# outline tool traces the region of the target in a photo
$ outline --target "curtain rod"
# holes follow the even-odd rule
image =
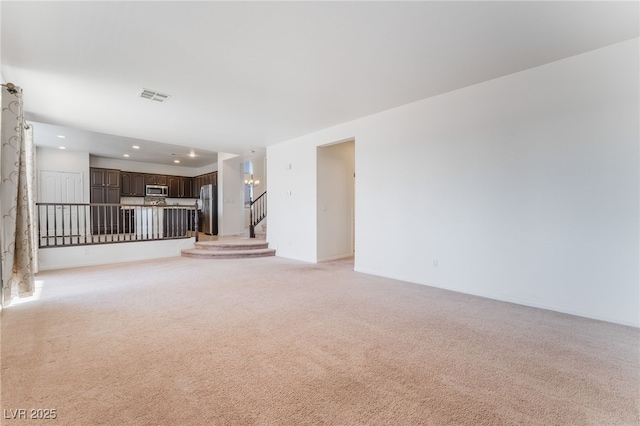
[[[16,86],[13,83],[9,82],[5,84],[3,82],[2,87],[6,87],[7,91],[12,94],[17,94],[19,90],[21,93],[22,89],[21,88]],[[24,118],[22,119],[23,123],[22,127],[25,129],[29,129],[32,127],[31,126]]]
[[[9,82],[5,84],[2,84],[2,86],[6,87],[8,92],[12,94],[16,94],[19,91],[21,91],[21,88],[14,85],[13,83]]]

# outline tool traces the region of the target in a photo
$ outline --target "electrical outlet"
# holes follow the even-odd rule
[[[438,259],[434,259],[433,262],[433,266],[434,268],[438,268],[439,266],[439,261]]]

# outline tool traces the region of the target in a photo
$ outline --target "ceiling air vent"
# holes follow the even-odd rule
[[[171,96],[169,95],[157,92],[152,90],[146,89],[143,88],[140,94],[140,98],[147,99],[153,101],[160,102],[164,102]]]

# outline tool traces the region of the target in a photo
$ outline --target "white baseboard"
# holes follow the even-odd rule
[[[428,286],[456,292],[510,303],[572,315],[597,320],[638,328],[640,328],[640,318],[633,320],[588,312],[566,307],[549,304],[533,300],[509,296],[501,294],[478,292],[471,289],[462,289],[412,281],[411,279],[383,274],[378,271],[365,268],[355,267],[353,271],[416,284]]]

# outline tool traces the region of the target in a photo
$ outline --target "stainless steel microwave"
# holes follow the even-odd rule
[[[146,193],[145,191],[146,196],[155,197],[167,197],[168,195],[168,186],[160,185],[146,185]]]

